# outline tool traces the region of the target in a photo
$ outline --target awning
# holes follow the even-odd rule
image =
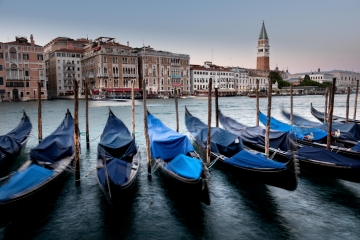
[[[131,92],[132,90],[132,88],[104,88],[101,90],[108,92]],[[136,88],[134,88],[134,91],[137,92],[142,92],[142,89]]]
[[[97,89],[93,89],[92,91],[93,95],[95,93],[97,93],[101,90]]]

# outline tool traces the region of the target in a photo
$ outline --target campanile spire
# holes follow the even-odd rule
[[[270,51],[269,41],[265,26],[264,21],[263,21],[261,30],[260,35],[258,40],[257,53],[257,69],[260,70],[270,70],[269,61],[269,56],[270,54],[269,49]]]

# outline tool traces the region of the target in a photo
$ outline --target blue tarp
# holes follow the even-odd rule
[[[0,202],[4,202],[10,199],[16,195],[25,191],[29,190],[43,182],[53,175],[54,170],[46,169],[35,164],[31,164],[28,168],[23,171],[15,173],[10,179],[7,183],[0,188]]]
[[[324,112],[320,112],[314,108],[313,107],[311,103],[311,112],[314,117],[316,117],[319,121],[323,122],[324,120]],[[332,118],[333,122],[336,122],[345,123],[346,119],[346,118],[333,115]],[[360,120],[352,119],[349,118],[348,120],[349,122],[360,123]],[[327,119],[329,116],[329,114],[327,114]]]
[[[354,151],[360,152],[360,142],[358,142],[355,146],[350,149]]]
[[[187,154],[188,152],[195,151],[191,143],[188,138],[184,135],[170,129],[164,125],[161,121],[149,113],[147,117],[148,126],[148,130],[150,139],[152,156],[155,158],[160,158],[166,161],[170,160],[174,158],[180,154]]]
[[[202,171],[202,163],[199,159],[195,159],[182,154],[179,154],[179,155],[169,162],[168,163],[165,167],[167,169],[183,177],[190,179],[199,179]]]
[[[322,148],[317,148],[309,146],[304,146],[299,149],[297,153],[299,161],[300,160],[306,160],[310,159],[335,164],[339,166],[346,166],[356,168],[360,168],[360,161],[336,153]]]
[[[72,156],[74,152],[74,120],[69,111],[65,117],[65,118],[58,128],[51,134],[40,142],[38,146],[31,150],[30,155],[30,159],[34,161],[34,162],[38,161],[50,163],[54,163],[59,160],[63,159],[65,157]]]
[[[105,157],[106,158],[120,158],[127,161],[132,161],[132,157],[137,153],[137,148],[135,143],[135,139],[132,136],[127,128],[123,122],[119,119],[110,111],[109,116],[107,122],[100,139],[100,143],[98,145],[98,157],[101,158]]]
[[[221,154],[225,156],[230,157],[234,155],[243,149],[243,142],[238,136],[223,129],[215,127],[211,127],[211,151],[217,153]],[[197,118],[186,112],[185,119],[186,126],[191,135],[201,144],[204,149],[207,145],[207,137],[208,129],[207,125],[202,122]]]
[[[131,171],[132,167],[132,163],[130,163],[126,161],[119,159],[115,158],[110,161],[106,162],[107,173],[109,178],[112,183],[118,186],[120,186],[128,181]],[[106,174],[105,167],[98,169],[98,175],[100,183],[103,187],[105,187],[106,181]]]
[[[219,120],[223,127],[228,131],[239,136],[245,143],[258,144],[264,146],[265,144],[265,138],[266,130],[263,126],[258,126],[250,127],[240,123],[233,119],[225,116],[219,113]],[[279,131],[270,131],[269,135],[270,143],[270,148],[280,149],[284,151],[289,150],[287,138],[288,133]]]
[[[286,164],[267,159],[265,156],[259,153],[255,154],[247,151],[240,151],[240,152],[233,156],[233,157],[225,159],[226,163],[246,168],[257,169],[261,168],[264,169],[284,169],[286,168]]]
[[[349,123],[333,122],[332,125],[332,132],[334,132],[338,130],[340,130],[340,135],[338,138],[343,140],[354,141],[356,142],[360,140],[360,124],[353,123]],[[328,123],[323,124],[323,123],[316,122],[310,121],[297,115],[293,114],[293,124],[303,127],[308,127],[317,128],[322,130],[326,132],[328,132]],[[290,119],[290,114],[286,112],[283,109],[282,114],[285,116]]]
[[[284,123],[277,120],[272,117],[270,119],[270,128],[274,130],[292,133],[299,139],[306,139],[312,132],[313,138],[312,140],[317,141],[322,140],[327,136],[327,132],[322,130],[318,128],[306,127],[292,126],[289,124]],[[259,121],[266,126],[267,120],[267,116],[260,112],[259,113]]]
[[[28,116],[25,115],[17,126],[12,130],[5,135],[0,136],[0,162],[2,159],[1,155],[2,156],[3,154],[10,155],[18,151],[21,146],[21,144],[27,137],[30,133],[32,129],[32,125]]]

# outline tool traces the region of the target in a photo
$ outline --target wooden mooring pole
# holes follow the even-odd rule
[[[259,79],[256,79],[256,126],[259,126]]]
[[[219,127],[219,113],[218,98],[218,86],[215,86],[215,113],[216,127]]]
[[[176,132],[179,132],[179,120],[178,109],[178,105],[177,92],[177,88],[175,88],[174,91],[174,97],[175,105],[176,121]]]
[[[207,141],[207,146],[206,150],[207,150],[206,154],[207,160],[206,158],[207,163],[207,167],[211,166],[210,165],[211,151],[211,120],[212,102],[212,78],[209,79],[208,90],[208,124]]]
[[[132,136],[135,140],[135,97],[134,90],[135,80],[133,80],[132,83],[132,88],[131,92],[132,100]]]
[[[147,116],[146,98],[147,98],[146,87],[146,82],[144,78],[143,83],[143,102],[144,120],[144,131],[146,143],[147,164],[148,168],[148,178],[151,178],[151,156],[150,145],[148,129]]]
[[[348,123],[349,119],[349,105],[350,91],[351,91],[350,87],[347,87],[347,92],[346,107],[346,118],[345,122]]]
[[[74,137],[75,157],[75,180],[78,184],[79,183],[80,177],[80,161],[79,157],[80,153],[79,144],[79,133],[78,114],[78,83],[76,79],[74,79]]]
[[[272,79],[273,78],[269,77],[269,85],[268,98],[267,115],[266,133],[265,136],[265,153],[266,157],[269,157],[269,140],[270,126],[271,112],[271,108],[272,102],[271,104],[272,96]]]
[[[290,125],[293,125],[293,84],[290,84]]]
[[[88,150],[90,146],[89,133],[89,127],[88,110],[88,83],[86,78],[85,85],[85,108],[86,112],[85,110],[86,130],[86,146]]]
[[[42,113],[41,96],[41,83],[42,82],[38,81],[38,90],[37,88],[38,94],[37,93],[38,97],[38,138],[39,144],[42,140]]]
[[[335,90],[336,78],[333,78],[331,87],[331,91],[329,105],[329,110],[328,127],[327,144],[326,150],[330,150],[331,140],[332,123],[333,113],[334,98]]]
[[[358,97],[359,87],[359,80],[357,80],[356,91],[355,99],[354,110],[354,114],[353,119],[356,120],[356,116],[357,104]]]
[[[328,122],[327,121],[327,117],[328,111],[327,112],[328,108],[328,99],[329,91],[329,87],[326,87],[325,94],[325,102],[324,117],[324,123]]]

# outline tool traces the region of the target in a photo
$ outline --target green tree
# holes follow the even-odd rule
[[[280,72],[274,71],[270,71],[269,75],[268,76],[269,79],[271,79],[273,84],[277,82],[278,84],[278,88],[280,89],[284,87],[290,86],[290,83],[286,82],[288,81],[284,81],[279,73]]]

